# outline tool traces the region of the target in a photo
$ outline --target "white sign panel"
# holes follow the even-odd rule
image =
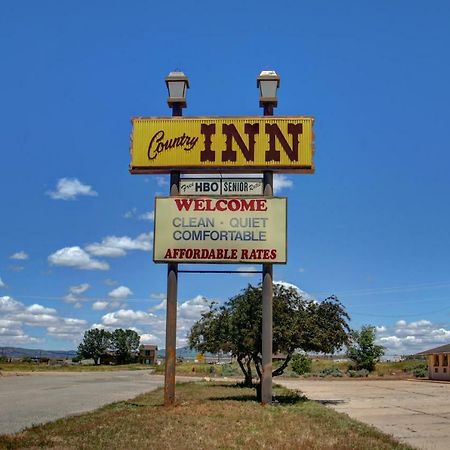
[[[180,180],[180,195],[207,195],[236,196],[255,196],[263,194],[263,180],[260,178],[199,178],[193,179],[189,178]]]
[[[287,259],[286,251],[287,245],[286,229],[287,219],[287,199],[280,197],[172,197],[156,198],[155,213],[154,248],[154,262],[211,263],[286,263]]]

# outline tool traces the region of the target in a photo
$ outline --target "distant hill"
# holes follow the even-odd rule
[[[38,349],[30,349],[14,347],[0,347],[0,356],[4,356],[12,358],[36,357],[40,357],[54,359],[69,359],[75,357],[77,354],[77,352],[73,350],[67,351],[57,351]]]

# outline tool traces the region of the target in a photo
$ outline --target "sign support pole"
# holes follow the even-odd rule
[[[178,276],[178,263],[169,263],[167,269],[167,295],[166,318],[166,338],[165,363],[164,406],[170,406],[174,405],[175,399],[175,383],[176,361],[176,344],[177,300]],[[176,171],[170,171],[170,196],[175,196],[179,195],[180,176],[180,172]],[[182,110],[180,106],[174,105],[172,109],[172,116],[182,116]]]
[[[263,405],[272,403],[272,346],[273,340],[272,317],[273,289],[273,265],[269,263],[263,264],[262,285],[262,300],[263,304],[262,319],[262,369],[261,392],[261,402]],[[263,176],[263,194],[267,197],[273,196],[273,172],[269,171],[264,171]],[[273,116],[273,105],[264,105],[264,116]]]

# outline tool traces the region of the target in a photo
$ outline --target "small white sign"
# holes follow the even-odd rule
[[[189,178],[189,179],[180,179],[180,195],[209,195],[232,196],[254,196],[263,195],[263,180],[259,178]]]

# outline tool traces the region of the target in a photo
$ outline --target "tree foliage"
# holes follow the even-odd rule
[[[129,329],[125,330],[121,329],[115,329],[112,333],[106,330],[97,328],[88,330],[84,333],[83,341],[78,345],[78,355],[82,358],[93,358],[96,365],[101,364],[101,357],[108,352],[114,353],[118,364],[124,364],[132,361],[133,355],[137,352],[139,347],[140,337],[135,331]]]
[[[100,359],[102,355],[104,355],[110,346],[111,333],[103,329],[99,329],[98,328],[87,330],[84,334],[83,341],[79,344],[78,349],[78,355],[83,358],[92,358],[96,365],[100,364]]]
[[[300,295],[297,290],[278,284],[273,284],[273,354],[282,353],[286,355],[284,362],[272,372],[273,376],[281,375],[289,363],[295,350],[331,353],[348,342],[348,316],[343,306],[335,296],[330,297],[321,302],[316,302]],[[262,374],[262,343],[261,339],[262,323],[262,287],[250,285],[239,294],[229,300],[221,308],[214,303],[192,327],[188,336],[190,347],[202,352],[230,352],[236,359],[244,375],[246,385],[251,386],[253,376],[252,367],[254,367],[260,379]]]
[[[115,353],[117,360],[118,364],[123,364],[131,362],[133,355],[139,350],[140,337],[136,331],[128,329],[126,330],[120,329],[116,329],[111,335],[111,350]]]
[[[357,369],[365,369],[372,372],[375,368],[375,365],[384,354],[385,350],[383,346],[375,344],[376,333],[376,329],[374,326],[366,325],[367,326],[362,326],[360,331],[354,329],[350,334],[351,338],[351,342],[348,347],[346,356],[353,361]]]

